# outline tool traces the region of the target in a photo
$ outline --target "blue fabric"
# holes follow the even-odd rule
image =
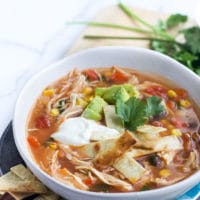
[[[175,199],[178,200],[197,200],[197,199],[200,195],[200,183],[198,184],[188,191],[184,193],[184,194],[177,198]]]

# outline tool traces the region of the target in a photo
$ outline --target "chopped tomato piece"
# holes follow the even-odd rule
[[[84,183],[89,186],[92,185],[93,182],[92,181],[89,177],[88,179],[86,179],[85,178]]]
[[[158,96],[165,99],[167,98],[167,90],[164,88],[160,86],[155,85],[153,86],[152,86],[146,89],[145,92],[146,92],[154,96]]]
[[[39,147],[40,145],[40,144],[37,138],[33,136],[29,136],[27,139],[28,142],[30,146],[35,147]]]
[[[94,70],[89,69],[84,71],[83,70],[83,74],[87,77],[89,81],[92,81],[99,80],[99,76],[98,75]]]
[[[175,101],[169,100],[166,102],[167,107],[172,110],[174,111],[177,110],[177,105]]]
[[[128,81],[129,77],[125,74],[119,71],[120,70],[115,70],[115,71],[110,78],[111,81],[115,83],[120,84],[125,82]]]
[[[177,128],[186,128],[187,126],[187,125],[182,119],[176,118],[172,117],[174,118],[171,118],[171,121],[173,125]]]
[[[50,127],[51,125],[51,123],[49,117],[45,115],[43,115],[39,116],[38,118],[36,118],[35,122],[36,128],[40,129],[44,129]]]
[[[186,90],[179,88],[178,89],[174,89],[174,91],[175,91],[177,95],[177,99],[184,99],[188,97],[188,92]]]

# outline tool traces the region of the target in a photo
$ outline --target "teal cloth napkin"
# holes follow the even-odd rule
[[[200,183],[196,185],[193,187],[193,188],[186,192],[182,195],[179,197],[175,199],[177,200],[198,200],[196,199],[200,200]]]

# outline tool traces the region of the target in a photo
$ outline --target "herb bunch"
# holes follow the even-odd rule
[[[135,14],[133,10],[132,10],[122,2],[119,2],[118,5],[121,10],[130,18],[134,21],[140,22],[146,28],[140,28],[132,26],[128,26],[120,24],[116,24],[104,22],[96,22],[92,21],[86,22],[71,22],[67,24],[86,24],[90,26],[96,26],[104,28],[112,28],[126,30],[134,32],[142,33],[146,35],[145,37],[137,37],[117,36],[95,35],[85,35],[84,37],[88,39],[122,39],[145,40],[149,41],[149,47],[152,49],[167,55],[173,58],[186,66],[194,72],[200,76],[200,27],[196,26],[190,27],[185,29],[181,28],[181,24],[186,23],[188,19],[188,17],[184,15],[178,14],[174,14],[168,17],[165,21],[159,20],[156,26],[150,24]],[[179,29],[175,35],[169,34],[169,31],[176,27]],[[183,42],[178,41],[181,35],[183,38]]]

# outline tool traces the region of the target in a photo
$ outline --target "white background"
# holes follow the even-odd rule
[[[101,1],[101,2],[93,0],[0,0],[0,136],[8,123],[12,118],[15,103],[18,93],[28,78],[27,74],[38,65],[43,56],[48,50],[48,44],[55,40],[56,36],[66,28],[65,22],[75,19],[80,19],[84,16],[94,12],[93,7],[96,9],[100,8],[102,4],[110,4],[118,2],[113,0]],[[198,0],[128,0],[123,1],[137,6],[163,12],[171,13],[178,12],[187,14],[194,19]],[[59,41],[54,49],[51,44],[51,53],[46,55],[45,59],[51,57],[58,58],[62,56],[63,52],[67,49],[67,45],[70,41],[69,37],[59,37]],[[76,29],[69,29],[68,32],[72,35],[76,35]]]

